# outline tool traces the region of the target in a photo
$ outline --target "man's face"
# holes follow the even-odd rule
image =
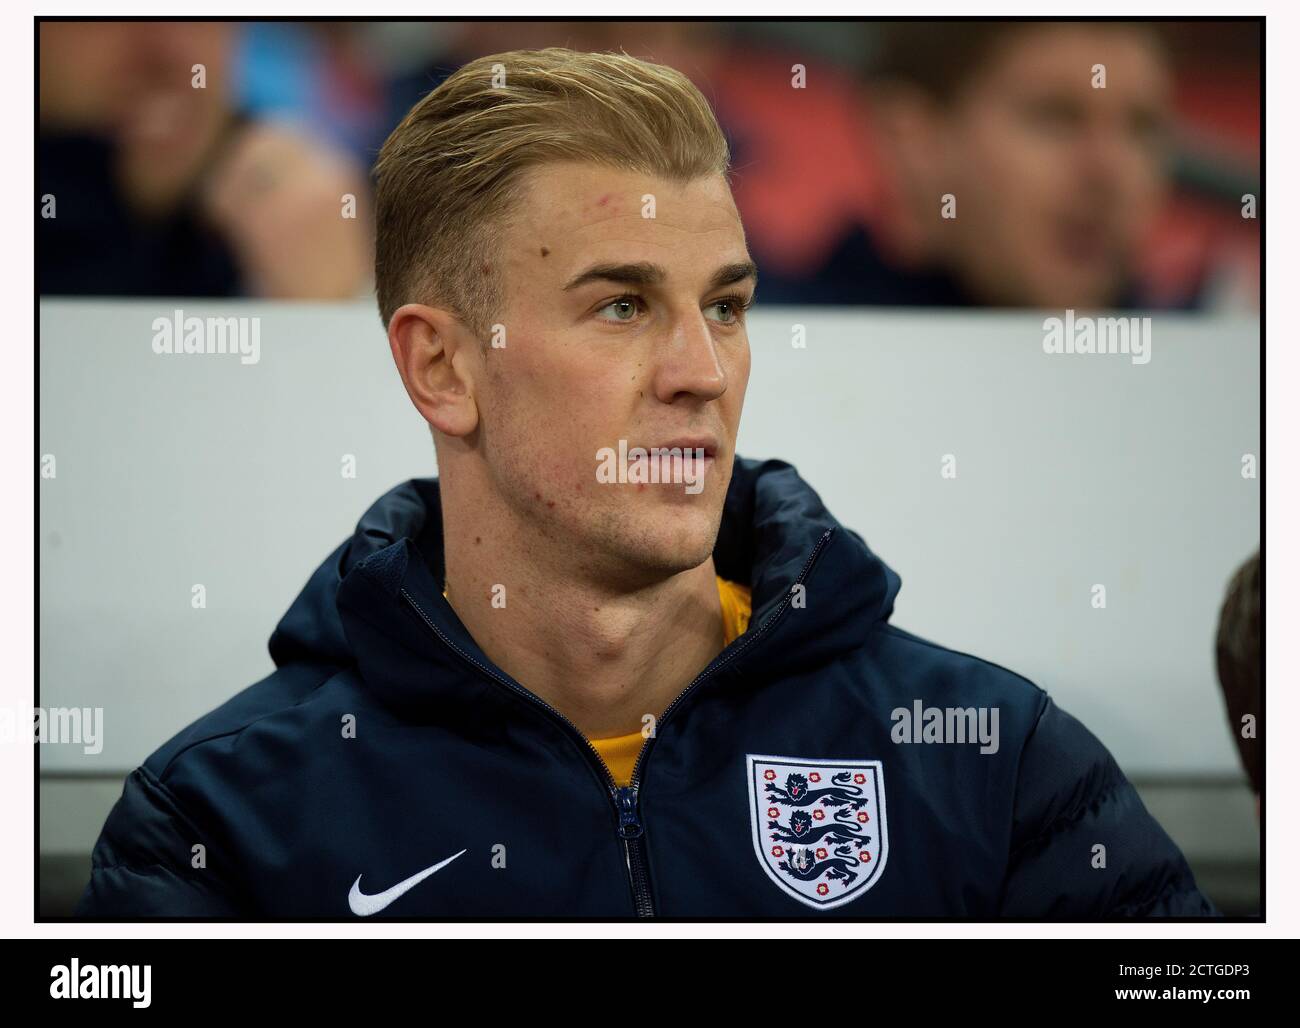
[[[84,131],[108,137],[123,146],[141,148],[156,159],[167,159],[173,151],[199,149],[211,142],[205,134],[228,101],[230,91],[224,85],[229,77],[235,31],[232,24],[196,22],[47,22],[40,26],[40,98],[42,122],[53,128]],[[195,89],[193,65],[203,64],[207,86]]]
[[[943,222],[940,234],[952,265],[986,302],[1054,307],[1104,305],[1114,301],[1132,267],[1136,248],[1158,208],[1164,185],[1162,138],[1171,85],[1160,55],[1142,35],[1112,28],[1062,25],[1043,27],[1012,37],[963,92],[936,132],[940,191],[957,195],[957,219]],[[1093,87],[1093,65],[1105,66],[1105,88]]]
[[[709,557],[715,543],[751,361],[744,312],[756,284],[739,217],[724,177],[706,177],[683,184],[581,162],[559,162],[534,168],[525,177],[523,199],[502,238],[503,311],[494,319],[504,328],[504,347],[487,349],[475,396],[480,418],[482,458],[504,504],[545,531],[565,556],[601,576],[620,575],[628,582],[647,582],[697,566]],[[685,481],[654,484],[598,480],[601,451],[618,452],[623,441],[627,447],[706,446],[712,453],[702,464],[677,464],[683,474],[703,478],[692,490]]]

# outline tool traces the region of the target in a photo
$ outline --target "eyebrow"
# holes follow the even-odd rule
[[[594,281],[609,281],[638,286],[647,286],[661,284],[667,276],[661,266],[649,262],[623,263],[610,263],[594,265],[573,278],[563,288],[567,292]],[[713,289],[751,279],[757,284],[758,273],[756,264],[750,260],[725,265],[717,270],[710,281],[708,288]]]

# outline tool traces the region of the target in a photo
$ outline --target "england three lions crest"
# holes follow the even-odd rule
[[[746,756],[753,840],[757,857],[771,880],[796,899],[814,908],[827,909],[855,900],[879,880],[887,859],[887,835],[882,763],[878,760],[842,761],[751,755]]]

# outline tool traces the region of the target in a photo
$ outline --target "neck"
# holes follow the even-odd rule
[[[722,614],[712,557],[693,568],[647,584],[627,585],[601,581],[570,558],[534,523],[520,520],[490,521],[481,515],[490,505],[472,502],[445,487],[441,488],[447,600],[484,653],[513,679],[565,715],[590,739],[641,732],[647,715],[656,719],[725,645]]]

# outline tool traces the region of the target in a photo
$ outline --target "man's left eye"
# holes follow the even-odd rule
[[[728,296],[714,301],[705,309],[721,308],[725,310],[725,315],[717,319],[721,324],[734,324],[739,322],[744,312],[752,303],[745,298],[738,296]]]

